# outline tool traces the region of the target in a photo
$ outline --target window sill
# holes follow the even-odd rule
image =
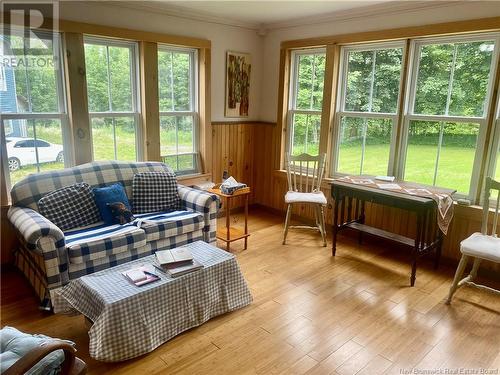
[[[182,175],[177,177],[178,182],[184,185],[194,185],[203,182],[211,181],[212,175],[209,173],[194,173],[196,174]]]

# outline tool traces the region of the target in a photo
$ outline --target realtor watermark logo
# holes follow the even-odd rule
[[[59,68],[59,38],[58,32],[59,6],[58,1],[46,2],[2,1],[1,11],[2,15],[1,55],[0,63],[3,67],[33,69],[48,68]]]
[[[400,368],[399,374],[404,375],[450,375],[454,374],[461,375],[496,375],[500,374],[499,368],[468,368],[460,367],[458,368]]]

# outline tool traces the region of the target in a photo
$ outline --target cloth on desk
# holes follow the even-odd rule
[[[456,191],[450,191],[403,181],[395,181],[390,184],[385,183],[382,181],[377,182],[376,177],[366,176],[346,176],[335,179],[335,180],[364,186],[377,189],[384,190],[421,197],[433,199],[436,203],[437,207],[437,224],[441,231],[446,235],[454,213],[454,208],[452,195]]]

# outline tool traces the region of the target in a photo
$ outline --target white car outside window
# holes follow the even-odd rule
[[[11,137],[6,138],[7,143],[6,145],[8,158],[9,170],[14,171],[24,166],[37,164],[36,150],[38,150],[38,157],[39,163],[54,162],[63,162],[64,158],[63,145],[53,144],[40,139]]]

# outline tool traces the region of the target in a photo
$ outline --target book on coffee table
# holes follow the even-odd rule
[[[122,273],[126,278],[136,286],[140,286],[159,280],[160,278],[159,276],[151,272],[151,268],[144,266],[133,268],[123,272]]]
[[[185,264],[180,266],[173,267],[171,266],[167,266],[166,271],[170,276],[174,278],[177,277],[193,272],[200,269],[204,267],[203,264],[202,264],[195,260],[192,260],[189,264]]]
[[[180,247],[172,249],[157,251],[156,253],[156,257],[160,265],[165,268],[169,268],[184,265],[188,265],[192,264],[193,257],[189,248],[185,247]]]

